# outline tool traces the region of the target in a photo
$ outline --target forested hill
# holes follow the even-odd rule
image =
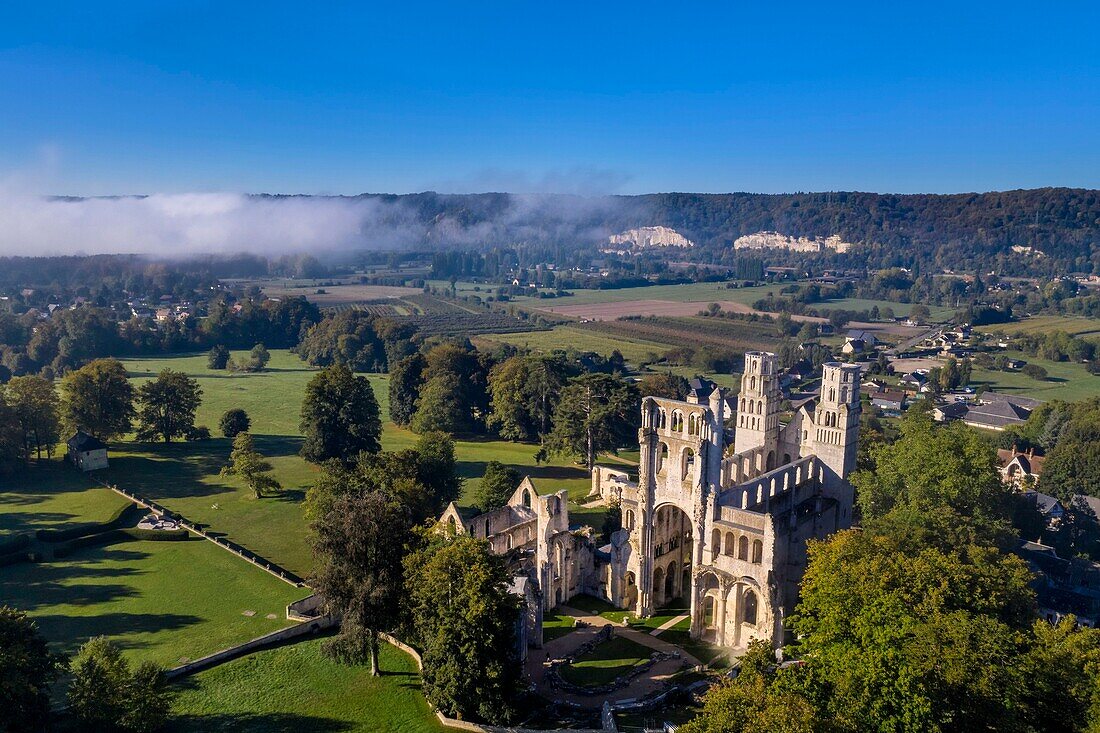
[[[1022,259],[1010,253],[1012,245],[1029,246],[1044,252],[1047,261],[1032,260],[1032,266],[1057,271],[1100,271],[1100,190],[1049,188],[975,194],[934,195],[930,194],[898,195],[852,192],[769,195],[749,194],[658,194],[639,197],[648,203],[657,224],[669,225],[694,240],[716,246],[728,246],[740,235],[770,229],[794,236],[826,236],[835,233],[845,240],[871,245],[857,256],[871,259],[871,265],[904,264],[920,257],[926,265],[970,269],[982,263],[993,268],[1000,259]]]
[[[608,234],[639,226],[669,225],[700,245],[699,258],[724,261],[736,237],[768,229],[795,236],[839,236],[844,240],[864,244],[847,257],[851,263],[876,267],[911,264],[919,258],[922,265],[958,269],[989,268],[1008,273],[1100,272],[1100,190],[1049,188],[976,194],[900,195],[851,192],[780,194],[707,194],[673,193],[588,198],[564,195],[454,194],[364,195],[352,198],[384,213],[364,225],[364,235],[383,234],[388,226],[401,226],[408,244],[442,246],[499,246],[520,243],[570,248],[589,248],[606,240]],[[1013,246],[1030,246],[1044,253],[1044,258],[1011,253]]]

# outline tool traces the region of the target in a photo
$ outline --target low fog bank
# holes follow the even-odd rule
[[[639,216],[640,202],[624,197],[515,194],[446,195],[434,193],[346,197],[250,195],[234,193],[195,193],[89,198],[34,196],[0,190],[0,255],[38,256],[129,253],[168,257],[185,257],[204,254],[245,252],[269,256],[300,252],[326,253],[352,249],[390,249],[423,246],[443,247],[526,242],[596,243]]]

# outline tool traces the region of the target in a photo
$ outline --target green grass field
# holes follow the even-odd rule
[[[220,469],[229,460],[230,440],[217,437],[207,441],[171,444],[119,442],[112,446],[111,467],[100,476],[105,481],[144,494],[302,576],[312,567],[301,503],[318,470],[298,456],[301,440],[298,434],[299,412],[306,384],[315,371],[286,350],[272,351],[270,371],[253,374],[232,374],[207,370],[205,354],[125,361],[125,365],[139,383],[167,367],[185,372],[197,379],[205,394],[196,421],[214,429],[225,410],[240,406],[249,413],[258,449],[273,462],[276,476],[286,490],[281,496],[255,500],[237,478],[219,476]],[[460,475],[467,481],[461,503],[469,505],[488,461],[496,459],[532,476],[540,493],[568,489],[573,500],[585,496],[591,484],[587,472],[567,459],[539,465],[533,461],[537,446],[476,438],[455,441]],[[383,449],[397,450],[413,446],[418,436],[388,421],[388,375],[368,374],[384,419]]]
[[[175,715],[167,730],[191,733],[328,733],[338,731],[355,731],[387,733],[414,733],[449,730],[439,724],[420,692],[419,676],[414,661],[398,649],[383,643],[380,656],[382,675],[373,679],[366,668],[339,665],[321,654],[321,640],[314,640],[253,654],[196,675],[182,684],[182,690],[174,705]]]
[[[558,326],[550,330],[500,334],[483,337],[481,341],[490,341],[510,344],[517,347],[546,352],[571,349],[608,355],[615,350],[619,350],[627,361],[636,364],[659,356],[673,347],[672,344],[602,334],[574,326]]]
[[[292,587],[205,540],[196,539],[179,542],[140,541],[82,550],[63,560],[46,563],[26,563],[0,568],[0,600],[33,615],[45,636],[58,649],[69,654],[92,636],[105,635],[117,640],[133,660],[150,660],[172,667],[185,658],[194,659],[286,626],[285,605],[308,594],[308,590]]]
[[[85,523],[103,521],[111,517],[117,509],[128,502],[117,494],[105,488],[95,486],[84,476],[58,458],[49,461],[33,462],[27,470],[13,476],[0,476],[0,538],[72,523]]]
[[[1100,339],[1100,319],[1075,316],[1044,315],[1029,317],[1019,321],[1003,324],[998,324],[976,327],[976,331],[988,334],[1005,334],[1009,335],[1043,333],[1048,333],[1054,331],[1060,331],[1090,339]]]
[[[1041,366],[1048,371],[1048,380],[1035,380],[1018,371],[994,371],[974,367],[970,385],[975,386],[985,383],[995,391],[1029,397],[1046,401],[1056,399],[1068,401],[1076,401],[1100,396],[1100,376],[1090,374],[1082,363],[1056,362],[1029,356],[1020,352],[1006,351],[1000,353]]]
[[[915,304],[888,301],[872,299],[852,298],[845,298],[841,299],[835,299],[813,304],[813,308],[827,310],[835,310],[839,309],[857,311],[868,311],[877,306],[881,311],[889,306],[897,317],[908,316]],[[928,306],[930,319],[935,322],[941,322],[953,317],[955,309],[937,306]]]
[[[620,676],[628,673],[634,668],[642,665],[648,660],[653,652],[650,648],[621,636],[613,636],[570,664],[563,665],[559,670],[563,679],[573,684],[590,687],[598,686],[610,683]]]

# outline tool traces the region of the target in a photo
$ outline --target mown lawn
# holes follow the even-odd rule
[[[997,392],[1018,395],[1046,401],[1057,399],[1068,401],[1077,401],[1100,395],[1100,376],[1090,374],[1082,363],[1055,362],[1012,351],[1003,351],[1007,356],[1041,366],[1049,372],[1046,380],[1035,380],[1019,371],[998,371],[973,368],[971,385],[976,387],[984,383]]]
[[[323,656],[319,639],[253,654],[202,673],[181,684],[181,692],[174,705],[175,714],[168,730],[183,733],[326,733],[334,731],[367,731],[385,733],[414,733],[449,730],[440,726],[420,692],[420,680],[414,660],[395,648],[383,643],[380,658],[383,675],[373,679],[366,668],[342,666]]]
[[[28,469],[15,475],[0,477],[0,540],[15,535],[72,523],[88,523],[107,520],[127,501],[108,489],[97,486],[85,476],[59,458],[32,463]]]
[[[172,542],[137,541],[101,548],[86,548],[63,560],[45,563],[26,563],[0,568],[0,600],[30,613],[54,648],[69,654],[90,637],[104,635],[117,640],[132,660],[150,660],[173,667],[185,658],[194,659],[289,625],[284,606],[308,594],[308,590],[291,586],[202,539]]]
[[[648,661],[654,651],[650,648],[621,636],[613,636],[573,662],[560,667],[560,673],[563,679],[573,684],[589,687],[593,687],[607,684]]]

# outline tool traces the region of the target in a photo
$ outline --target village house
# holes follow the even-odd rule
[[[84,472],[108,468],[108,446],[97,438],[79,430],[67,442],[67,459]]]
[[[1035,455],[1033,448],[1025,452],[1017,450],[1016,445],[1009,449],[999,449],[997,453],[1000,466],[1000,472],[1005,483],[1018,488],[1036,485],[1042,472],[1042,468],[1045,458],[1040,455]]]

